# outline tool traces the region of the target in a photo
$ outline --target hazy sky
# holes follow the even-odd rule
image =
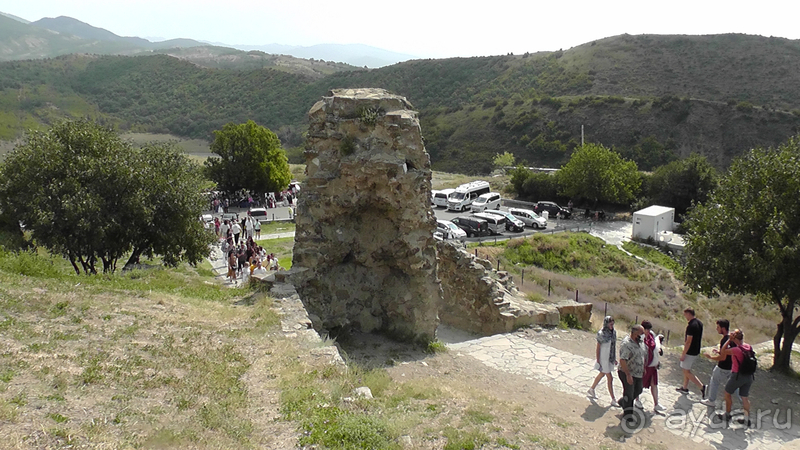
[[[230,44],[264,45],[274,43],[305,46],[324,43],[360,43],[421,57],[477,56],[564,49],[601,38],[621,34],[714,34],[731,32],[800,39],[800,30],[796,20],[800,7],[796,0],[726,1],[707,0],[646,2],[641,0],[574,1],[494,0],[482,2],[463,2],[431,0],[338,0],[0,0],[0,11],[32,21],[45,17],[68,16],[123,36],[186,38]]]

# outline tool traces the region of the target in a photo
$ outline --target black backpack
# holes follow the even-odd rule
[[[757,359],[754,351],[751,346],[751,350],[742,350],[743,358],[739,365],[739,369],[738,373],[744,375],[753,375],[757,368]]]

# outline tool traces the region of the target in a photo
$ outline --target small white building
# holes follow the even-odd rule
[[[657,242],[665,236],[671,237],[674,226],[675,208],[653,205],[633,213],[632,239],[647,240],[650,238]]]

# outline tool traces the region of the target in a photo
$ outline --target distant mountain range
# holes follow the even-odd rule
[[[115,54],[127,55],[145,52],[179,48],[204,47],[208,46],[237,49],[245,52],[256,51],[277,55],[286,55],[300,58],[342,63],[357,67],[376,68],[415,58],[411,55],[401,54],[361,44],[323,44],[306,47],[275,44],[265,45],[233,45],[203,42],[191,39],[176,39],[154,42],[138,37],[122,37],[104,29],[93,26],[70,17],[45,18],[31,22],[12,15],[0,12],[0,60],[13,60],[47,58],[73,53]]]

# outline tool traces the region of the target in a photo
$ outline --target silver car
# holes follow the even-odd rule
[[[527,209],[513,208],[509,208],[509,213],[518,219],[525,223],[526,226],[532,227],[536,229],[546,228],[547,224],[547,220],[531,210]]]

